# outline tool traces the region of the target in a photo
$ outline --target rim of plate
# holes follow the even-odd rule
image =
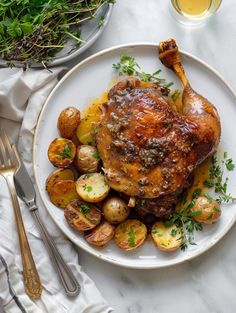
[[[105,29],[110,19],[114,5],[114,4],[110,3],[108,4],[107,5],[107,11],[106,11],[103,25],[99,28],[97,28],[97,31],[93,34],[91,36],[86,43],[79,48],[77,49],[73,52],[64,56],[54,57],[49,62],[47,66],[50,68],[51,67],[62,64],[71,60],[78,56],[84,52],[93,45]],[[44,66],[40,63],[33,63],[30,68],[44,68]],[[8,62],[8,61],[1,59],[0,60],[0,66],[6,66]],[[14,63],[16,67],[22,67],[21,63],[16,61]]]
[[[113,51],[118,50],[125,48],[145,47],[156,48],[158,47],[158,44],[151,42],[138,42],[136,43],[130,43],[113,46],[109,48],[100,51],[88,57],[80,62],[68,71],[52,90],[45,101],[40,112],[35,130],[33,141],[33,168],[34,176],[37,187],[39,193],[43,203],[52,219],[67,238],[71,241],[77,246],[85,251],[101,260],[108,262],[115,265],[132,269],[151,269],[164,268],[184,263],[191,260],[207,251],[223,238],[228,232],[232,227],[236,221],[236,214],[224,231],[224,232],[219,235],[214,236],[211,241],[208,245],[200,249],[195,252],[190,256],[183,257],[180,261],[172,260],[165,264],[160,264],[150,263],[146,265],[128,264],[124,261],[117,260],[111,257],[102,255],[101,252],[89,248],[81,242],[80,246],[75,240],[68,237],[65,231],[61,228],[60,224],[57,220],[53,219],[53,215],[47,207],[44,197],[43,192],[40,191],[38,178],[36,174],[36,166],[35,162],[36,148],[36,139],[38,135],[40,123],[45,109],[46,109],[47,105],[57,90],[69,76],[73,73],[79,68],[88,62],[102,55]],[[211,72],[221,81],[234,97],[236,100],[236,94],[233,89],[225,80],[221,74],[208,64],[204,61],[188,52],[179,49],[181,55],[188,57],[193,60],[199,63],[206,68]]]

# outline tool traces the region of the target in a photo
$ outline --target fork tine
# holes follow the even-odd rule
[[[10,165],[9,163],[9,159],[7,157],[5,147],[1,138],[0,136],[0,150],[3,160],[5,166]]]
[[[12,145],[12,150],[14,155],[15,163],[17,169],[16,170],[17,173],[18,171],[21,166],[21,162],[18,151],[17,150],[15,144]]]
[[[4,145],[5,151],[7,152],[6,155],[8,154],[8,165],[12,165],[13,160],[12,159],[12,146],[8,137],[5,130],[3,128],[2,131],[2,135],[3,133],[2,141]]]

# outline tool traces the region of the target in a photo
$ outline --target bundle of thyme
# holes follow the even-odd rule
[[[68,41],[68,37],[72,38],[76,45],[80,45],[83,41],[79,27],[84,21],[94,18],[100,7],[106,3],[114,2],[111,0],[1,0],[0,11],[0,58],[9,61],[9,66],[16,61],[28,65],[32,63],[46,62],[56,54],[59,50],[63,48]],[[103,21],[101,16],[98,27]]]

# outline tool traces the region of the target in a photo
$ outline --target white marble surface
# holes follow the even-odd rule
[[[81,251],[79,252],[81,263],[85,271],[93,278],[105,297],[114,308],[117,313],[210,313],[234,313],[236,309],[236,246],[234,246],[236,234],[236,226],[234,226],[224,239],[208,252],[196,259],[185,264],[160,270],[130,270],[107,264]],[[169,14],[169,0],[117,0],[109,26],[95,45],[79,59],[105,48],[123,43],[146,41],[158,42],[169,37],[175,38],[181,48],[199,57],[211,65],[222,74],[235,90],[236,89],[235,62],[236,40],[236,2],[232,0],[224,0],[218,12],[206,25],[193,29],[184,27],[176,22]]]
[[[86,272],[92,277],[104,296],[113,307],[117,313],[216,313],[234,313],[236,309],[236,246],[234,246],[236,234],[236,226],[234,226],[224,239],[208,252],[196,259],[185,264],[160,270],[130,270],[113,266],[95,258],[82,251],[79,251],[81,264]],[[224,0],[219,11],[206,25],[193,29],[186,28],[177,23],[169,14],[169,0],[117,0],[109,26],[94,46],[81,56],[67,65],[71,67],[81,59],[104,48],[123,43],[146,41],[156,42],[171,37],[175,38],[181,48],[201,58],[220,72],[235,90],[236,89],[235,62],[236,40],[236,2],[232,0]]]

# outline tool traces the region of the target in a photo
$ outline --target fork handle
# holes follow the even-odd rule
[[[52,238],[49,234],[44,225],[40,217],[36,206],[35,205],[30,208],[32,212],[34,218],[39,228],[41,235],[41,237],[47,249],[57,271],[61,280],[66,293],[69,296],[77,296],[80,292],[81,289],[79,284],[77,280],[71,270],[65,262],[55,244]]]
[[[42,286],[39,275],[37,271],[28,241],[25,230],[22,217],[18,200],[15,187],[13,175],[6,175],[5,177],[7,181],[12,200],[15,216],[18,233],[19,240],[22,260],[23,270],[24,284],[26,292],[30,297],[34,299],[38,299],[41,295],[42,291]]]

